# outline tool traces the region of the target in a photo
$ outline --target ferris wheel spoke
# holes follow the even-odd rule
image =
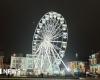
[[[53,50],[55,54],[57,57],[57,59],[62,59],[57,55],[59,55],[54,47],[53,46]]]
[[[40,65],[39,64],[40,58],[39,57],[41,53],[39,53],[41,50],[42,49],[38,49],[36,53],[35,52],[36,58],[35,60],[36,60],[35,64],[36,62],[35,67],[36,68],[38,68],[36,67]],[[38,55],[36,55],[37,54],[38,52]]]
[[[47,26],[43,26],[42,29],[42,34],[41,32],[42,36],[46,33],[46,29],[44,28]],[[44,25],[45,25],[45,24],[44,23]]]
[[[43,61],[44,63],[43,58],[43,52],[44,54],[43,49],[44,48],[40,47],[40,50],[37,56],[38,63],[38,67],[39,65],[42,71]]]
[[[52,27],[52,31],[51,32],[53,36],[55,33],[55,29],[56,31],[55,27]]]
[[[52,25],[54,29],[56,26],[55,22],[56,23],[57,23],[56,19],[54,17]]]
[[[36,52],[35,51],[33,51],[33,54],[36,55],[37,52],[40,50],[38,48]],[[33,48],[32,50],[35,49]],[[33,46],[34,47],[34,46]]]
[[[53,44],[54,48],[56,48],[58,50],[63,50],[61,48]]]
[[[48,50],[47,52],[48,48],[46,51],[46,55],[47,55],[50,66],[52,69],[52,64],[51,66],[52,63],[50,59],[50,56],[48,54]]]
[[[43,56],[43,51],[41,47],[41,64],[40,62],[41,69],[41,71],[44,63]]]
[[[50,30],[50,34],[53,36],[55,32],[55,29],[51,29],[53,30]]]
[[[63,30],[59,30],[59,31],[55,33],[56,34],[52,36],[55,37],[56,37],[60,34],[63,34],[61,33],[62,31]]]
[[[43,39],[43,37],[39,35],[37,36],[41,39]]]
[[[39,62],[40,61],[40,54],[42,54],[39,52],[37,56],[37,64],[39,65],[40,64]],[[41,51],[41,50],[40,50]]]
[[[44,24],[45,28],[44,26],[44,31],[50,30],[49,29],[49,25],[51,25],[50,22],[50,20],[48,21]]]
[[[60,38],[61,37],[63,36],[61,35],[58,36],[53,38],[52,40],[55,40]]]
[[[54,36],[59,29],[61,31],[60,27],[61,29],[61,25],[60,23],[55,31],[55,32]]]
[[[45,33],[48,33],[53,35],[54,32],[55,32],[55,28],[54,27],[50,27],[54,25],[53,22],[51,22],[52,20],[50,21],[50,23],[48,22],[48,24],[45,24],[45,29],[44,30]],[[48,26],[47,28],[46,26]],[[51,23],[52,23],[52,24]]]
[[[44,24],[45,28],[44,26],[44,32],[48,30],[48,27],[45,27],[49,25],[48,24]]]
[[[60,35],[53,36],[53,39],[52,40],[58,39],[58,38],[62,37],[62,33],[58,34]]]
[[[41,46],[39,46],[37,50],[34,54],[35,55],[41,50]]]
[[[41,36],[42,39],[44,34],[42,31],[39,36]]]
[[[50,19],[49,22],[50,25],[52,25],[52,19]]]
[[[55,52],[58,56],[61,61],[68,72],[68,69],[64,62],[63,62],[61,58],[54,48],[53,48]]]
[[[62,43],[62,41],[50,41],[53,43]]]
[[[54,28],[55,27],[56,28],[59,23],[59,20],[56,20]]]
[[[37,48],[37,46],[38,48],[41,43],[39,42],[35,44],[32,44],[33,46]]]
[[[56,29],[57,28],[53,29],[52,34],[54,37],[57,33]]]
[[[41,41],[43,40],[39,40],[35,39],[37,40],[34,39],[34,41],[39,42],[37,41]]]
[[[46,33],[44,30],[41,34],[43,38]]]
[[[53,47],[52,45],[51,52],[54,58],[55,61],[57,58],[53,49]]]
[[[53,36],[55,33],[58,22],[59,21],[54,18],[53,20],[52,27],[52,31],[51,32]]]
[[[53,30],[55,30],[55,26],[53,20],[54,19],[50,19],[50,21],[48,21],[47,25],[44,26],[49,26],[45,28],[45,31],[51,32],[49,33],[53,35],[52,33],[56,32]],[[54,27],[49,27],[52,26]],[[50,30],[50,28],[51,28],[51,29]]]

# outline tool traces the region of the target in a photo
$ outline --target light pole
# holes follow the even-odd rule
[[[77,70],[77,76],[79,79],[79,69],[78,65],[79,67],[78,62],[78,53],[76,53],[76,62],[77,68],[76,66]]]

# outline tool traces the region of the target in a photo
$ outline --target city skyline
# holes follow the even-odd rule
[[[70,57],[71,59],[74,55],[74,54],[78,53],[79,57],[79,58],[83,60],[88,59],[88,56],[93,53],[91,51],[96,52],[100,50],[100,36],[99,38],[100,33],[99,28],[100,30],[100,24],[99,20],[100,16],[100,9],[99,11],[100,4],[99,6],[100,1],[98,0],[97,1],[91,0],[86,1],[82,0],[83,1],[77,0],[73,1],[69,0],[61,0],[63,1],[57,0],[53,1],[49,0],[45,0],[41,1],[37,0],[33,1],[34,0],[28,0],[30,1],[24,0],[19,1],[17,0],[10,0],[8,1],[0,1],[0,10],[1,8],[0,15],[0,49],[2,49],[9,52],[15,50],[17,54],[18,53],[30,53],[31,55],[32,47],[32,42],[33,34],[35,30],[37,24],[43,14],[49,11],[56,11],[62,14],[67,22],[68,28],[68,43],[66,55],[64,59],[66,60],[66,58]],[[7,55],[8,53],[4,54]]]

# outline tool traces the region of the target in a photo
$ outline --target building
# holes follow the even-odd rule
[[[89,62],[90,68],[90,72],[94,74],[100,74],[100,52],[96,52],[98,53],[95,53],[90,56],[89,57]]]
[[[71,62],[67,62],[67,64],[73,74],[76,72],[85,73],[85,64],[86,66],[85,62],[81,61],[69,61]]]
[[[0,56],[0,67],[2,70],[3,66],[4,68],[3,61],[4,56]]]
[[[21,57],[23,56],[19,57],[21,56],[16,56],[15,53],[12,57],[11,55],[11,59],[10,68],[13,69],[19,69],[20,71],[21,72],[17,75],[29,75],[33,74],[33,68],[34,64],[33,66],[34,60],[33,59],[33,55],[29,54],[26,54],[26,57]]]

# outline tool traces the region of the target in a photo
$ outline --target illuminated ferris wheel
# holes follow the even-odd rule
[[[34,59],[35,57],[34,62],[34,70],[37,70],[38,72],[38,74],[43,73],[49,73],[53,74],[54,73],[59,73],[56,71],[60,71],[59,65],[62,63],[64,64],[65,67],[64,61],[63,63],[62,58],[64,57],[64,56],[67,45],[68,37],[68,31],[66,22],[63,16],[60,14],[56,12],[51,11],[51,12],[46,13],[40,20],[38,24],[34,33],[32,44],[32,54],[35,56]]]

